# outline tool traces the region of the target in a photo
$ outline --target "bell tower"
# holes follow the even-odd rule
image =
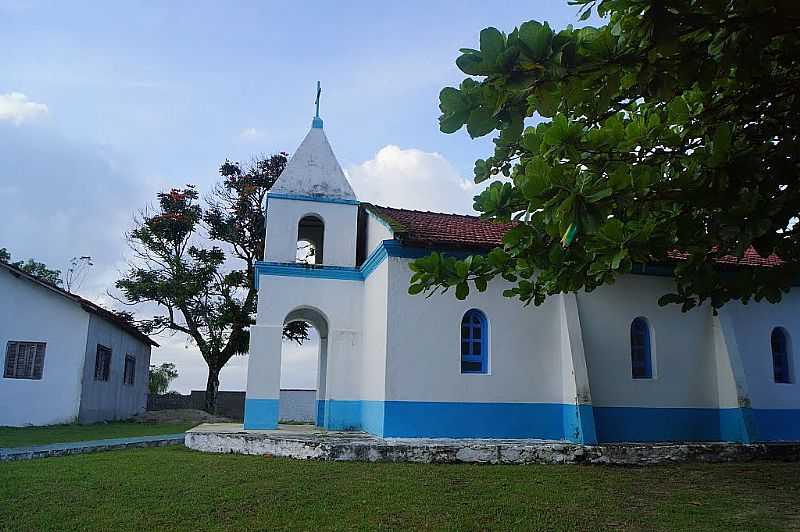
[[[319,98],[322,91],[317,83],[316,113],[310,130],[267,195],[267,231],[265,261],[275,263],[293,263],[300,262],[313,265],[354,267],[356,262],[356,241],[358,201],[336,158],[323,129],[323,121],[319,115]]]

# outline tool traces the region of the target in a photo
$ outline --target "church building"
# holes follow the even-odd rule
[[[650,265],[592,292],[555,295],[538,308],[501,295],[510,284],[498,277],[483,294],[474,290],[461,302],[451,292],[430,297],[409,295],[410,262],[433,251],[479,254],[499,245],[507,226],[468,216],[398,209],[359,202],[339,164],[318,117],[267,197],[267,235],[264,261],[257,264],[258,312],[251,334],[244,429],[275,429],[278,423],[283,326],[298,319],[312,324],[320,335],[316,425],[332,430],[357,430],[388,438],[529,438],[583,443],[707,441],[744,442],[800,441],[800,388],[794,340],[800,340],[800,291],[788,293],[780,304],[730,302],[715,316],[709,306],[682,313],[678,305],[660,307],[656,301],[672,287],[669,265]],[[753,253],[744,257],[744,265],[770,268],[770,262]]]

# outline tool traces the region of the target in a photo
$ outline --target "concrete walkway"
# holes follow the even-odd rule
[[[69,442],[24,447],[0,448],[0,461],[21,460],[97,452],[132,447],[149,447],[171,445],[180,445],[184,443],[185,433],[148,436],[132,437]]]

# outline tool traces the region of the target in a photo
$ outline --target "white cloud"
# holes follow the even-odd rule
[[[243,129],[239,134],[238,137],[239,140],[247,142],[252,142],[261,141],[264,137],[264,133],[261,131],[253,127]]]
[[[30,101],[25,94],[17,92],[11,92],[6,94],[0,94],[0,121],[5,120],[20,124],[27,120],[32,120],[48,114],[49,110],[46,104]]]
[[[477,186],[463,177],[444,156],[435,152],[427,152],[417,149],[403,149],[395,145],[387,145],[380,149],[373,158],[360,164],[348,167],[346,171],[349,179],[359,199],[381,205],[421,210],[461,213],[472,213],[472,197],[480,191]]]

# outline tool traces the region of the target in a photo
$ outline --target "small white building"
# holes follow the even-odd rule
[[[653,265],[590,293],[565,294],[549,298],[541,307],[527,306],[501,295],[508,283],[497,278],[483,294],[473,290],[464,302],[449,294],[430,297],[408,295],[411,260],[437,250],[458,253],[482,253],[497,245],[506,228],[474,217],[396,209],[359,203],[331,149],[318,118],[268,195],[266,259],[257,265],[258,315],[251,336],[245,416],[245,429],[274,429],[278,420],[282,328],[292,320],[308,320],[321,336],[317,396],[317,424],[325,428],[362,430],[383,437],[535,438],[581,442],[729,441],[738,442],[800,440],[800,389],[793,338],[800,338],[800,292],[793,291],[779,304],[728,304],[715,317],[708,306],[683,314],[677,306],[658,307],[658,298],[672,289],[669,265]],[[298,242],[314,250],[312,264],[298,262]]]
[[[0,426],[44,425],[77,422],[88,423],[105,420],[124,419],[145,410],[151,348],[158,345],[132,325],[96,304],[28,274],[8,264],[0,263],[0,343],[5,349],[3,373],[0,383]]]

